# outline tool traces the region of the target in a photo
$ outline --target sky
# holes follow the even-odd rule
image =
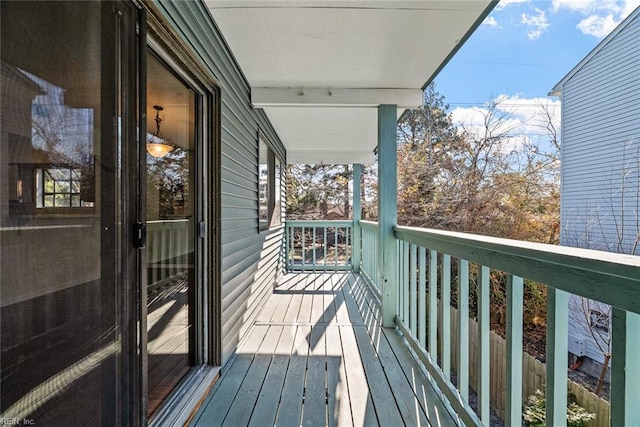
[[[559,98],[548,96],[549,91],[568,73],[626,17],[640,5],[640,0],[501,0],[484,22],[471,36],[435,79],[436,88],[450,106],[454,122],[473,126],[478,124],[484,110],[483,105],[498,98],[511,115],[525,123],[522,132],[535,133],[540,129],[532,124],[536,121],[537,105],[544,102],[554,112],[555,125],[560,128]]]

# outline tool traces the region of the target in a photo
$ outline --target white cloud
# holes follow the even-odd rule
[[[546,109],[551,117],[551,123],[559,134],[560,128],[560,101],[547,98],[522,98],[517,95],[501,95],[492,100],[498,104],[494,112],[494,117],[501,117],[500,124],[493,129],[494,134],[507,134],[506,143],[503,149],[516,150],[522,146],[523,142],[543,144],[548,141],[547,128],[548,119],[544,109]],[[457,107],[451,113],[453,122],[472,134],[481,135],[485,133],[485,120],[490,108],[484,106],[475,107]]]
[[[550,26],[548,22],[544,11],[537,8],[533,8],[533,11],[537,13],[537,15],[528,15],[524,13],[521,16],[521,23],[530,28],[527,34],[530,39],[534,40],[540,37],[545,30]]]
[[[622,12],[622,19],[624,19],[632,12],[637,8],[640,7],[640,0],[625,0],[624,5]]]
[[[501,0],[496,7],[496,10],[500,10],[505,8],[510,5],[515,4],[526,3],[530,1],[531,0]]]
[[[577,27],[582,33],[600,38],[606,37],[619,23],[619,21],[615,20],[613,15],[610,14],[605,16],[592,15],[580,21]]]
[[[582,33],[600,38],[602,38],[609,34],[615,27],[640,5],[640,0],[552,0],[551,9],[553,13],[563,9],[582,14],[587,17],[580,21],[577,27]]]
[[[607,0],[553,0],[552,2],[551,9],[554,13],[561,9],[567,9],[573,11],[581,12],[586,14],[596,9],[597,4],[603,5],[612,3],[611,1]],[[613,2],[615,5],[615,1]]]
[[[576,12],[579,12],[585,15],[593,14],[599,12],[606,14],[610,13],[616,15],[623,20],[627,16],[640,5],[640,0],[552,0],[551,11],[554,13],[561,9],[565,9]]]
[[[495,18],[491,16],[490,16],[486,18],[482,24],[483,25],[484,25],[495,28],[500,29],[502,28]]]

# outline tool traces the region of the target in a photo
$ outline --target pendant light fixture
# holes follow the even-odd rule
[[[164,119],[159,116],[160,111],[164,110],[162,106],[156,105],[152,107],[156,110],[155,123],[156,121],[156,131],[152,134],[147,133],[147,139],[146,148],[148,153],[154,157],[159,158],[163,158],[174,149],[169,140],[163,137],[160,131],[160,124]]]

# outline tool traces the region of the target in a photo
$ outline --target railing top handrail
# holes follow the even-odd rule
[[[158,220],[154,220],[146,221],[147,224],[159,224],[180,223],[186,223],[190,221],[190,218],[185,218],[183,219],[172,219]]]
[[[359,223],[362,226],[373,228],[377,228],[379,227],[378,222],[365,220],[360,220]]]
[[[599,301],[633,312],[640,313],[640,257],[592,250],[476,235],[463,233],[402,226],[396,226],[394,230],[396,238],[473,262],[478,263],[532,280],[543,283],[549,286]]]
[[[353,226],[353,220],[286,220],[286,226],[289,227],[293,226],[300,227],[310,227],[314,226],[317,227],[321,226],[338,227]]]

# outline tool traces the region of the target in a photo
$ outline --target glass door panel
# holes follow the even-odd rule
[[[195,202],[196,198],[195,167],[195,92],[187,86],[153,55],[149,54],[147,58],[147,196],[147,314],[148,352],[148,416],[152,415],[194,364],[194,335],[193,324],[195,296]]]
[[[126,5],[96,2],[3,2],[1,6],[1,47],[0,222],[0,417],[9,424],[60,425],[117,425],[126,411],[121,404],[127,376],[121,368],[126,360],[121,348],[127,337],[122,336],[122,260],[127,243],[122,243],[123,219],[120,189],[124,157],[120,154],[124,143],[136,143],[125,136],[127,125],[132,136],[135,132],[132,117],[124,118],[119,110],[120,89],[129,83],[121,80],[119,58],[129,57],[119,42],[135,36],[135,11]],[[123,30],[125,18],[130,34],[116,33]]]

